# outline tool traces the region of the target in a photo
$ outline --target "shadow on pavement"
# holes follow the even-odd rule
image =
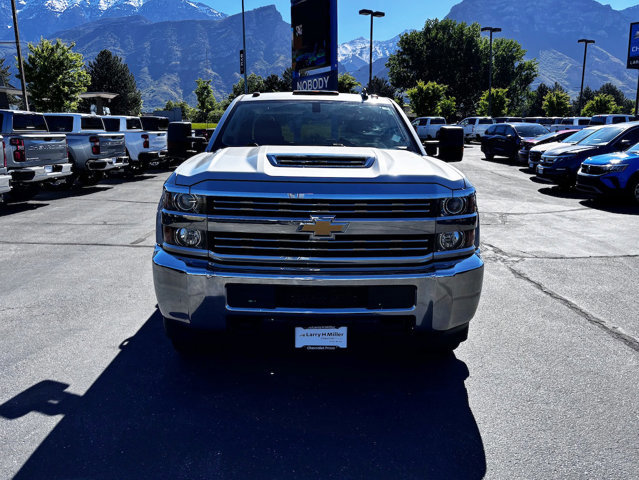
[[[558,186],[546,186],[538,190],[539,193],[557,198],[574,199],[585,199],[588,195],[573,188],[569,189],[563,189]],[[534,177],[530,179],[534,181]]]
[[[14,203],[0,203],[0,217],[10,215],[27,211],[32,211],[45,206],[49,205],[48,203],[26,202],[18,202]]]
[[[457,478],[482,479],[487,468],[482,440],[470,408],[464,383],[469,374],[466,364],[452,356],[417,361],[398,352],[333,355],[334,352],[283,353],[262,348],[207,355],[186,362],[177,357],[163,333],[160,313],[156,312],[133,337],[122,342],[120,353],[82,397],[66,392],[67,385],[46,379],[0,406],[0,415],[11,420],[33,411],[65,415],[14,478],[89,478],[93,479],[132,478],[208,479],[215,478]]]
[[[100,183],[106,185],[118,185],[123,183],[127,183],[143,181],[154,177],[152,174],[148,173],[137,175],[130,175],[123,173],[119,174],[114,174],[100,181]]]
[[[111,189],[113,187],[101,186],[76,186],[69,189],[62,189],[54,187],[44,189],[37,194],[36,200],[52,200],[64,198],[84,196]]]
[[[628,215],[639,215],[639,206],[634,206],[629,204],[630,200],[623,198],[588,198],[588,199],[581,201],[580,204],[587,207],[615,214]]]

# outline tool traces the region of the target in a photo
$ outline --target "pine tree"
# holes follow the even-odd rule
[[[127,115],[139,115],[142,108],[141,92],[137,88],[136,82],[126,63],[123,62],[121,58],[115,55],[110,50],[101,50],[94,60],[89,63],[88,73],[91,77],[90,91],[107,92],[119,94],[108,105],[112,114]]]

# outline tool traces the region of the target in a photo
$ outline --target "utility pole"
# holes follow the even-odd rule
[[[492,116],[492,80],[493,58],[493,51],[492,47],[493,39],[493,33],[497,33],[502,31],[502,29],[498,27],[484,27],[480,29],[482,32],[487,31],[490,33],[490,38],[489,45],[490,43],[489,66],[489,91],[488,116]]]
[[[246,46],[245,23],[245,19],[244,0],[242,0],[242,28],[243,42],[244,62],[245,66],[244,71],[244,79],[245,83],[244,84],[245,94],[248,94],[248,83],[247,74],[246,51]]]
[[[578,104],[578,109],[577,116],[581,115],[582,103],[583,93],[584,79],[585,75],[586,63],[587,48],[590,43],[594,44],[596,41],[589,39],[579,39],[577,43],[584,43],[584,53],[581,84],[579,99]]]
[[[370,15],[371,19],[370,24],[370,35],[369,58],[369,88],[372,81],[372,67],[373,59],[372,61],[373,47],[373,21],[374,17],[384,17],[386,13],[379,11],[375,11],[367,9],[363,9],[359,10],[359,15]]]
[[[16,47],[17,51],[19,72],[21,80],[23,98],[24,102],[25,110],[29,111],[29,106],[26,89],[26,84],[24,72],[22,55],[21,50],[19,33],[15,0],[11,0],[13,18],[14,30],[16,42]]]

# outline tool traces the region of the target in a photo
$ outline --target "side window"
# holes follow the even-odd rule
[[[630,145],[633,145],[639,142],[639,128],[634,128],[623,135],[620,140],[628,140]]]
[[[137,118],[129,118],[131,119],[126,119],[126,128],[129,130],[142,130],[142,128],[141,121]]]
[[[488,128],[487,129],[485,133],[487,135],[494,135],[496,130],[496,127],[492,126]]]
[[[462,126],[467,126],[468,124],[468,120],[464,119],[460,124]]]
[[[615,124],[619,123],[623,123],[627,121],[626,118],[627,117],[613,117],[612,119],[612,123]]]
[[[495,127],[495,134],[500,135],[505,135],[506,129],[506,125],[500,124]]]
[[[428,120],[426,119],[420,119],[419,124],[419,126],[426,126],[428,122]]]

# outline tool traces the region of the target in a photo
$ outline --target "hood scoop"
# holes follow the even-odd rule
[[[267,158],[272,165],[276,167],[313,168],[369,168],[375,163],[375,157],[356,155],[315,154],[267,154]]]

